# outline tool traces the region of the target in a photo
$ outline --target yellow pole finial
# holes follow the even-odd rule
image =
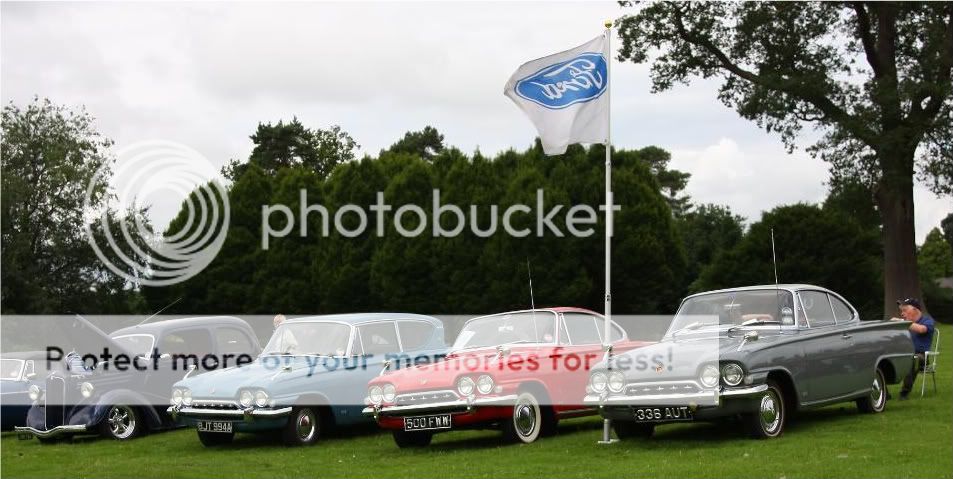
[[[605,28],[610,29],[611,29],[613,25],[613,21],[611,19],[607,19],[604,24]]]

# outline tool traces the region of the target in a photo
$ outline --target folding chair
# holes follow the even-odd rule
[[[924,352],[923,379],[921,387],[921,397],[924,396],[927,379],[926,375],[929,374],[932,378],[934,389],[934,393],[936,393],[937,389],[935,376],[937,363],[937,356],[940,354],[939,349],[939,329],[935,327],[934,332],[933,345],[930,351]]]

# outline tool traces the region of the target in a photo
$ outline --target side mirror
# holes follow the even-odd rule
[[[160,361],[161,360],[171,359],[171,354],[168,353],[164,353],[159,356]]]
[[[758,340],[759,336],[758,332],[756,331],[750,331],[745,333],[744,338],[746,342],[754,341]]]
[[[36,377],[35,364],[33,360],[30,360],[25,363],[24,368],[24,372],[23,376],[25,380],[30,380]]]
[[[497,345],[497,356],[501,358],[510,354],[511,350],[509,347],[503,345],[499,345],[498,347]]]

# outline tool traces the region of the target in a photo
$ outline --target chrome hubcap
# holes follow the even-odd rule
[[[770,391],[762,397],[760,405],[760,415],[762,426],[767,433],[772,434],[779,428],[781,420],[781,415],[780,404],[774,392]]]
[[[885,394],[883,386],[879,372],[873,382],[873,383],[870,395],[870,401],[874,404],[875,408],[879,409],[883,405],[885,398]]]
[[[304,410],[299,415],[296,422],[296,431],[299,438],[303,441],[308,441],[315,435],[315,420],[313,412],[309,410]]]
[[[136,423],[135,417],[133,411],[127,406],[113,406],[107,416],[107,420],[111,434],[115,437],[122,439],[129,437],[135,431]]]
[[[532,435],[536,425],[536,414],[533,405],[525,403],[521,403],[516,406],[514,421],[517,430],[523,437]]]

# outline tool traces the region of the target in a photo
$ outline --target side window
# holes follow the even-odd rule
[[[850,321],[853,317],[853,312],[849,306],[837,297],[830,295],[830,299],[833,306],[836,321],[838,324]]]
[[[398,321],[398,326],[401,342],[405,351],[411,351],[420,349],[429,343],[434,334],[435,327],[430,323],[423,321]]]
[[[159,354],[193,354],[201,356],[212,352],[211,338],[208,330],[202,329],[192,329],[190,330],[182,330],[166,333],[161,342],[161,346],[159,350]]]
[[[242,331],[234,328],[219,328],[217,332],[216,340],[218,352],[223,354],[228,353],[246,353],[250,354],[254,353],[252,343]]]
[[[811,327],[821,327],[835,324],[835,320],[830,301],[827,294],[819,291],[802,291],[799,294],[805,315]]]
[[[566,313],[564,316],[566,326],[572,344],[577,345],[597,344],[601,343],[601,339],[594,317],[590,315],[577,313]]]
[[[566,321],[564,316],[559,321],[559,345],[566,345],[570,344],[568,332],[566,326]]]
[[[395,323],[390,321],[372,323],[359,326],[358,329],[363,346],[364,354],[369,355],[373,355],[393,353],[397,353],[401,351],[397,335]]]

